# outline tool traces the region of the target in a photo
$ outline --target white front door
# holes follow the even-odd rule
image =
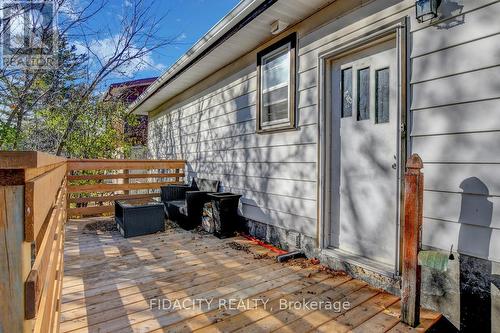
[[[332,60],[332,118],[333,122],[332,139],[332,212],[330,240],[330,246],[355,257],[366,258],[368,262],[380,263],[385,268],[395,269],[397,254],[398,187],[399,149],[398,80],[397,56],[395,40],[380,43]]]

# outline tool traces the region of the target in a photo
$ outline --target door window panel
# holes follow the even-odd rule
[[[375,119],[376,123],[385,123],[389,122],[389,68],[384,68],[386,69],[376,70],[375,95]]]
[[[341,84],[342,98],[341,117],[348,117],[352,116],[353,97],[352,80],[352,68],[348,68],[341,71],[342,79]]]
[[[364,68],[357,71],[357,120],[364,120],[369,119],[370,93],[370,68]]]

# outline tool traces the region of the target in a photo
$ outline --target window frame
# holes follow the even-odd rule
[[[256,113],[256,129],[257,133],[264,133],[296,129],[296,71],[296,45],[297,33],[293,33],[257,53],[257,80]],[[271,57],[281,51],[281,49],[288,45],[289,61],[288,99],[288,118],[268,122],[264,122],[262,113],[263,109],[262,68],[262,61],[269,57]]]

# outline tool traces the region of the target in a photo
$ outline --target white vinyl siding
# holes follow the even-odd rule
[[[409,153],[419,153],[424,161],[425,182],[423,244],[449,251],[452,244],[462,252],[495,261],[500,261],[500,152],[500,15],[500,2],[491,0],[463,1],[461,6],[453,7],[454,2],[441,2],[440,17],[436,22],[416,23],[414,1],[373,1],[355,0],[350,1],[336,1],[329,6],[334,10],[323,9],[334,15],[328,23],[315,27],[315,16],[298,24],[296,101],[298,130],[261,135],[255,134],[257,87],[255,64],[239,69],[216,85],[161,113],[151,119],[149,145],[153,158],[187,158],[191,174],[214,179],[221,179],[224,189],[243,194],[242,213],[248,218],[302,232],[312,237],[317,236],[316,186],[318,94],[318,54],[405,16],[410,16],[410,86]],[[475,209],[482,210],[478,218],[473,218]],[[478,248],[477,243],[487,241],[489,245]]]
[[[252,65],[241,70],[188,101],[175,106],[149,120],[149,150],[154,158],[182,158],[188,160],[188,170],[191,176],[220,180],[224,191],[229,191],[243,195],[240,213],[249,219],[301,232],[311,237],[315,237],[316,231],[316,118],[315,109],[306,107],[300,110],[303,116],[298,121],[301,131],[271,133],[264,135],[256,134],[256,66]]]
[[[424,244],[448,251],[452,244],[463,253],[500,262],[500,203],[497,199],[500,195],[500,144],[500,20],[500,2],[492,0],[462,1],[463,7],[454,7],[452,2],[442,2],[439,21],[432,23],[416,23],[414,1],[377,1],[371,2],[356,10],[346,11],[344,15],[299,38],[298,55],[298,92],[299,106],[317,107],[318,57],[320,53],[366,33],[376,26],[387,24],[405,16],[410,16],[410,86],[409,153],[419,153],[424,161],[425,184],[423,240]],[[475,197],[482,198],[478,207],[473,206],[475,202],[460,186],[466,180],[473,183],[465,191],[472,191]],[[470,212],[480,209],[483,214],[472,221]],[[478,241],[489,243],[487,248],[474,246]],[[338,3],[340,12],[343,4]]]
[[[441,10],[450,14],[435,24],[413,25],[411,62],[412,114],[411,142],[413,152],[419,153],[424,161],[425,184],[424,201],[424,220],[423,235],[425,244],[444,249],[450,248],[451,244],[462,253],[495,261],[500,261],[500,223],[500,178],[493,176],[500,174],[500,52],[499,34],[500,30],[500,2],[482,0],[465,3],[462,9],[453,9],[452,3],[443,3]]]

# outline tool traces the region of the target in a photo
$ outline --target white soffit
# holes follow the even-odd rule
[[[243,0],[228,14],[218,23],[146,90],[135,102],[130,105],[129,110],[137,114],[146,114],[216,71],[254,49],[272,37],[270,29],[271,23],[279,19],[292,25],[304,19],[333,0],[279,0],[243,27],[233,35],[189,67],[184,69],[188,64],[226,32],[238,24],[241,20],[266,0]],[[179,76],[172,79],[175,75]]]

